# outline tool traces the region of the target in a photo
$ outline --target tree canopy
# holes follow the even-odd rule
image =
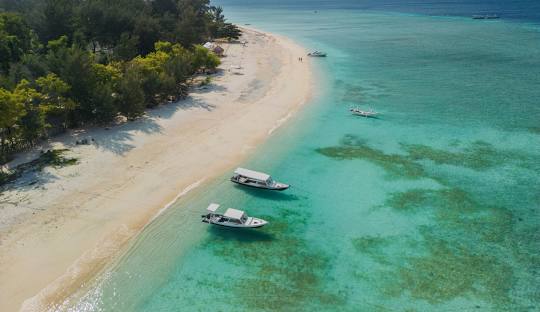
[[[185,95],[189,78],[200,70],[215,69],[221,62],[214,53],[199,45],[209,40],[220,37],[238,38],[241,32],[235,25],[227,23],[221,8],[211,6],[208,0],[12,0],[0,0],[0,163],[6,160],[9,153],[37,141],[52,132],[80,125],[108,122],[121,115],[131,120],[144,114],[145,109]]]

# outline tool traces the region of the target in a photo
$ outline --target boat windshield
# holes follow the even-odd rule
[[[269,185],[273,185],[274,184],[274,180],[273,182],[272,178],[268,178],[266,181],[266,184]]]

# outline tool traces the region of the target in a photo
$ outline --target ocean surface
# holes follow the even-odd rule
[[[229,173],[178,201],[135,238],[126,254],[101,276],[90,290],[71,300],[60,310],[79,311],[540,311],[540,1],[413,1],[246,1],[219,1],[230,21],[289,36],[311,50],[328,51],[328,58],[312,59],[319,74],[318,91],[312,102],[269,140],[242,166],[272,173],[275,178],[293,185],[287,192],[270,192],[242,188],[229,183]],[[210,201],[237,208],[270,221],[266,228],[250,231],[227,230],[199,222]],[[379,119],[367,119],[350,115],[348,109],[355,106],[381,112]],[[500,14],[501,20],[471,20],[471,14]]]

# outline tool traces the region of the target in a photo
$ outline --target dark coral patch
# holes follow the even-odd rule
[[[476,170],[485,170],[501,164],[509,157],[508,153],[504,153],[495,149],[491,144],[481,141],[476,141],[459,151],[451,151],[436,149],[426,145],[414,144],[402,144],[402,146],[408,154],[408,158],[414,161],[425,160],[429,160],[439,165],[443,164],[464,167]]]
[[[418,144],[400,144],[405,154],[387,153],[369,146],[365,140],[353,135],[346,135],[338,146],[319,148],[315,151],[328,157],[344,160],[357,159],[364,159],[384,168],[391,175],[406,178],[413,178],[430,177],[440,181],[442,177],[435,177],[427,171],[424,162],[429,160],[437,165],[450,165],[480,171],[494,168],[509,161],[516,163],[519,167],[530,169],[539,169],[532,164],[539,163],[531,156],[512,151],[495,149],[491,144],[481,141],[475,141],[459,150],[447,150],[437,149],[430,146]],[[450,144],[455,146],[455,142]]]
[[[239,232],[223,231],[219,229],[215,230],[211,240],[207,244],[207,248],[230,263],[239,265],[249,270],[251,274],[235,277],[227,287],[234,290],[238,300],[230,303],[248,310],[258,309],[275,311],[280,310],[301,310],[308,306],[319,307],[323,306],[334,307],[345,304],[345,296],[334,289],[326,289],[325,281],[326,273],[331,267],[330,258],[322,251],[309,246],[307,240],[302,238],[307,216],[291,210],[283,210],[278,217],[265,216],[272,226],[264,229],[258,234],[257,239],[250,239],[254,231]],[[235,235],[237,239],[229,239],[231,235]]]
[[[472,295],[478,298],[504,306],[509,302],[509,293],[512,283],[512,268],[492,255],[479,251],[472,250],[458,242],[450,242],[436,238],[432,238],[425,242],[429,253],[425,256],[411,257],[407,259],[406,264],[398,269],[399,279],[399,287],[408,292],[413,298],[425,300],[433,304],[439,303],[461,297]]]
[[[415,212],[428,209],[432,211],[438,223],[446,228],[456,230],[461,229],[469,235],[477,236],[482,240],[487,242],[502,243],[512,231],[514,220],[514,216],[508,209],[501,207],[497,207],[483,204],[473,198],[473,196],[462,189],[458,188],[448,188],[439,190],[425,189],[413,189],[402,192],[392,193],[386,201],[385,205],[402,212]]]
[[[427,199],[431,196],[432,191],[424,189],[414,189],[403,192],[400,192],[391,194],[390,198],[386,200],[385,205],[401,211],[410,211],[415,209],[425,204]]]
[[[337,159],[345,160],[349,159],[364,159],[372,162],[382,167],[391,174],[397,176],[402,176],[412,178],[418,178],[426,175],[422,167],[422,166],[411,161],[405,156],[397,154],[387,154],[377,149],[368,146],[366,142],[355,136],[348,135],[343,138],[340,146],[321,148],[317,149],[316,151],[325,156]]]

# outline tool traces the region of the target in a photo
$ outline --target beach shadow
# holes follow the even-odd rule
[[[100,139],[93,142],[97,148],[115,153],[121,156],[135,147],[132,143],[135,132],[142,132],[146,134],[161,133],[162,129],[160,125],[156,123],[155,119],[147,115],[136,120],[127,122],[110,130],[109,134],[106,127],[98,132]]]
[[[269,233],[264,232],[264,230],[260,229],[248,229],[230,228],[219,226],[211,226],[209,229],[210,234],[218,236],[221,239],[229,241],[233,240],[246,243],[266,241],[270,241],[274,240],[274,235]]]
[[[201,108],[207,110],[207,111],[211,111],[216,108],[216,106],[205,101],[201,99],[193,98],[189,98],[184,101],[183,101],[179,107],[179,108],[184,110]]]
[[[282,191],[274,191],[247,187],[235,184],[234,187],[243,191],[247,193],[252,196],[264,199],[275,201],[296,201],[301,199],[297,195],[285,193]]]
[[[212,92],[226,92],[228,89],[225,87],[221,85],[216,85],[210,84],[205,86],[197,87],[193,88],[190,92],[192,94],[204,94]]]
[[[19,176],[13,181],[7,183],[1,186],[0,187],[0,197],[4,191],[15,189],[21,192],[26,192],[34,189],[43,187],[47,184],[54,181],[59,179],[57,176],[45,171],[43,171],[36,169],[30,169]]]
[[[136,132],[142,132],[146,134],[161,133],[163,128],[157,123],[156,119],[169,119],[173,117],[175,113],[180,110],[199,109],[203,109],[211,112],[216,106],[200,99],[189,96],[187,98],[174,102],[162,104],[152,109],[147,110],[145,115],[135,120],[125,122],[119,125],[114,125],[110,127],[110,133],[107,126],[95,134],[101,138],[91,142],[99,148],[105,150],[110,151],[121,156],[136,147],[131,143]],[[218,85],[209,85],[205,92],[218,91],[226,91],[227,89]],[[85,136],[85,130],[80,130],[76,135],[72,135],[73,138],[72,143],[66,145],[75,145],[76,140]]]
[[[166,103],[153,108],[148,110],[147,111],[146,115],[151,118],[159,118],[170,119],[177,111],[181,110],[181,106],[183,101],[185,101],[184,99],[174,102]]]
[[[212,77],[220,77],[224,76],[225,72],[225,70],[221,68],[218,68],[214,74],[210,75]]]

